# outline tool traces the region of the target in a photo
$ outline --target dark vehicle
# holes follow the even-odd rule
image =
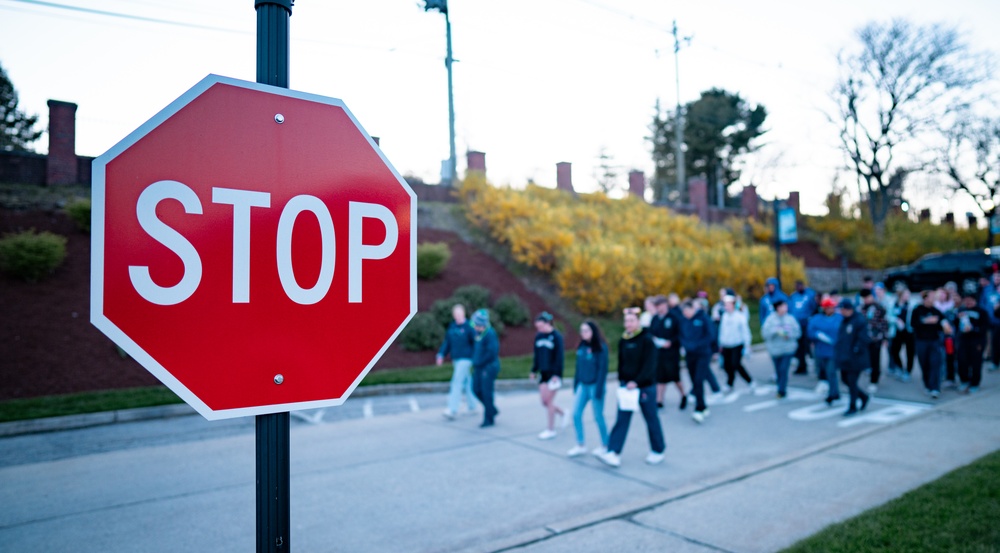
[[[941,287],[948,282],[954,282],[965,290],[970,281],[974,286],[980,277],[989,277],[997,268],[1000,257],[1000,248],[994,248],[992,252],[990,249],[928,254],[922,257],[910,265],[888,269],[885,274],[884,280],[888,289],[892,290],[900,282],[913,292]]]

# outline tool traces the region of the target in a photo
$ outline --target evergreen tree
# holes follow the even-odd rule
[[[42,131],[37,131],[33,129],[38,121],[38,115],[30,116],[18,109],[18,95],[5,70],[0,65],[0,151],[32,151],[31,144],[37,140],[42,135]]]

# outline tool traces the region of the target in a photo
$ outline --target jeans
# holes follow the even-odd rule
[[[938,340],[916,340],[915,348],[918,361],[920,365],[925,388],[929,391],[940,391],[940,386],[943,352],[943,348],[942,343]]]
[[[472,363],[471,359],[457,359],[452,362],[454,370],[450,385],[447,403],[448,410],[453,414],[457,412],[460,406],[463,393],[466,397],[467,404],[470,411],[475,409],[479,402],[476,399],[472,390],[472,375],[471,373]]]
[[[581,445],[585,444],[583,422],[583,413],[588,402],[591,402],[592,410],[599,432],[602,446],[608,447],[608,433],[603,413],[604,405],[604,397],[599,398],[595,397],[597,388],[597,384],[579,384],[576,389],[576,395],[573,414],[573,418],[576,434],[577,443]]]
[[[704,385],[711,375],[711,370],[709,365],[711,357],[711,353],[707,352],[686,352],[686,362],[691,378],[693,386],[692,390],[694,394],[696,402],[695,411],[704,411],[706,407],[704,391]]]
[[[499,368],[496,364],[483,367],[474,368],[472,385],[475,396],[484,405],[484,416],[483,423],[491,426],[494,422],[494,418],[498,412],[494,404],[494,384],[499,372]]]
[[[786,355],[774,356],[772,354],[772,359],[775,366],[778,394],[783,395],[787,394],[787,387],[789,379],[789,375],[790,363],[793,356],[791,353]]]
[[[839,399],[840,395],[839,390],[839,385],[837,377],[837,368],[832,357],[825,357],[821,358],[816,358],[816,364],[829,386],[828,394],[826,399],[829,401]]]
[[[656,453],[663,453],[666,447],[661,424],[658,417],[656,399],[656,386],[649,386],[640,389],[639,407],[647,425],[651,450]],[[624,445],[633,412],[619,409],[617,413],[617,418],[609,439],[608,450],[620,455]]]

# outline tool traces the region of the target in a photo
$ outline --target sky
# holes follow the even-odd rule
[[[804,213],[824,214],[823,202],[835,182],[857,193],[854,179],[844,171],[835,126],[828,121],[839,51],[855,43],[854,31],[865,23],[903,17],[918,23],[944,22],[960,28],[973,50],[1000,52],[1000,2],[993,0],[902,0],[818,2],[783,0],[688,2],[645,0],[449,0],[454,56],[454,91],[459,175],[464,172],[466,150],[486,152],[487,176],[493,184],[522,186],[529,180],[554,188],[557,162],[572,162],[573,184],[581,191],[594,191],[602,150],[624,174],[633,169],[652,175],[649,130],[657,102],[669,110],[679,101],[689,103],[710,87],[724,88],[769,111],[762,147],[748,163],[743,179],[756,185],[762,199],[781,198],[798,189]],[[0,0],[0,62],[18,91],[22,111],[40,115],[40,128],[47,126],[47,99],[77,103],[77,154],[100,156],[209,73],[255,81],[256,14],[251,0]],[[297,0],[290,21],[290,89],[342,99],[370,135],[379,137],[384,153],[399,173],[436,183],[449,150],[444,16],[415,0]],[[914,208],[931,207],[937,220],[945,211],[974,211],[973,204],[963,199],[948,200],[923,184],[909,196]],[[675,65],[673,21],[683,41]],[[46,151],[47,137],[41,138],[37,150]]]

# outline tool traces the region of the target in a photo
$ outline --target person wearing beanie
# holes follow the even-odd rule
[[[704,386],[712,373],[709,365],[713,352],[713,344],[717,342],[714,327],[707,313],[703,310],[696,307],[693,301],[685,301],[682,305],[683,318],[681,323],[680,334],[681,345],[685,353],[685,362],[692,380],[695,400],[695,408],[692,418],[698,423],[702,423],[709,414],[704,393]]]
[[[779,288],[780,284],[777,278],[772,277],[765,280],[764,293],[759,302],[759,321],[762,328],[769,315],[774,311],[774,303],[779,300],[787,302],[788,298]]]
[[[752,341],[748,316],[736,307],[737,298],[732,295],[726,295],[723,299],[723,311],[718,322],[718,341],[723,367],[727,376],[727,387],[731,390],[735,383],[737,372],[752,390],[756,386],[742,363],[742,356],[749,355]]]
[[[775,367],[778,399],[786,398],[790,364],[791,360],[798,348],[798,340],[801,334],[801,328],[795,318],[788,314],[788,303],[783,299],[777,299],[773,304],[774,310],[764,322],[761,333],[767,350],[771,356]]]
[[[494,384],[500,370],[499,347],[499,340],[495,330],[491,327],[488,310],[480,309],[473,313],[471,320],[475,333],[472,361],[473,369],[473,390],[478,400],[484,405],[484,418],[481,427],[491,427],[498,412],[494,404]]]
[[[627,389],[629,394],[637,392],[639,396],[638,405],[647,426],[651,450],[646,459],[647,464],[657,464],[663,461],[666,447],[661,424],[658,416],[656,402],[655,372],[656,350],[649,332],[641,327],[639,318],[641,309],[636,307],[624,309],[624,331],[618,347],[618,374],[620,395]],[[623,449],[633,411],[622,407],[623,400],[619,399],[616,422],[609,437],[608,451],[597,458],[609,466],[616,467],[621,465],[620,455]]]
[[[815,291],[807,287],[802,280],[796,280],[794,291],[790,294],[788,302],[789,306],[789,312],[798,322],[802,331],[795,357],[797,364],[795,374],[803,375],[808,373],[807,369],[806,358],[811,355],[810,350],[810,342],[807,335],[808,320],[815,314],[818,308],[818,303]]]
[[[835,344],[834,356],[836,365],[850,393],[849,408],[845,411],[844,416],[850,416],[866,408],[870,398],[868,394],[861,390],[858,384],[860,373],[867,369],[870,363],[868,352],[868,345],[870,341],[868,330],[868,322],[863,314],[856,310],[854,302],[844,298],[838,306],[842,319]],[[860,410],[857,404],[860,399]]]
[[[455,304],[452,309],[453,320],[446,331],[445,337],[436,357],[436,366],[442,366],[445,357],[450,355],[453,366],[453,374],[450,383],[447,401],[448,403],[443,415],[450,420],[454,419],[458,411],[463,394],[466,398],[468,413],[474,413],[478,403],[472,391],[472,357],[475,341],[475,331],[466,317],[466,312],[463,304]]]
[[[554,401],[557,392],[562,386],[562,382],[564,359],[564,344],[562,336],[553,325],[554,318],[549,312],[543,312],[535,318],[536,335],[534,339],[533,360],[530,375],[531,380],[537,381],[542,405],[546,408],[547,418],[547,427],[538,435],[539,439],[546,440],[554,438],[557,434],[555,427],[558,418],[561,426],[565,426],[569,421],[564,412]]]

